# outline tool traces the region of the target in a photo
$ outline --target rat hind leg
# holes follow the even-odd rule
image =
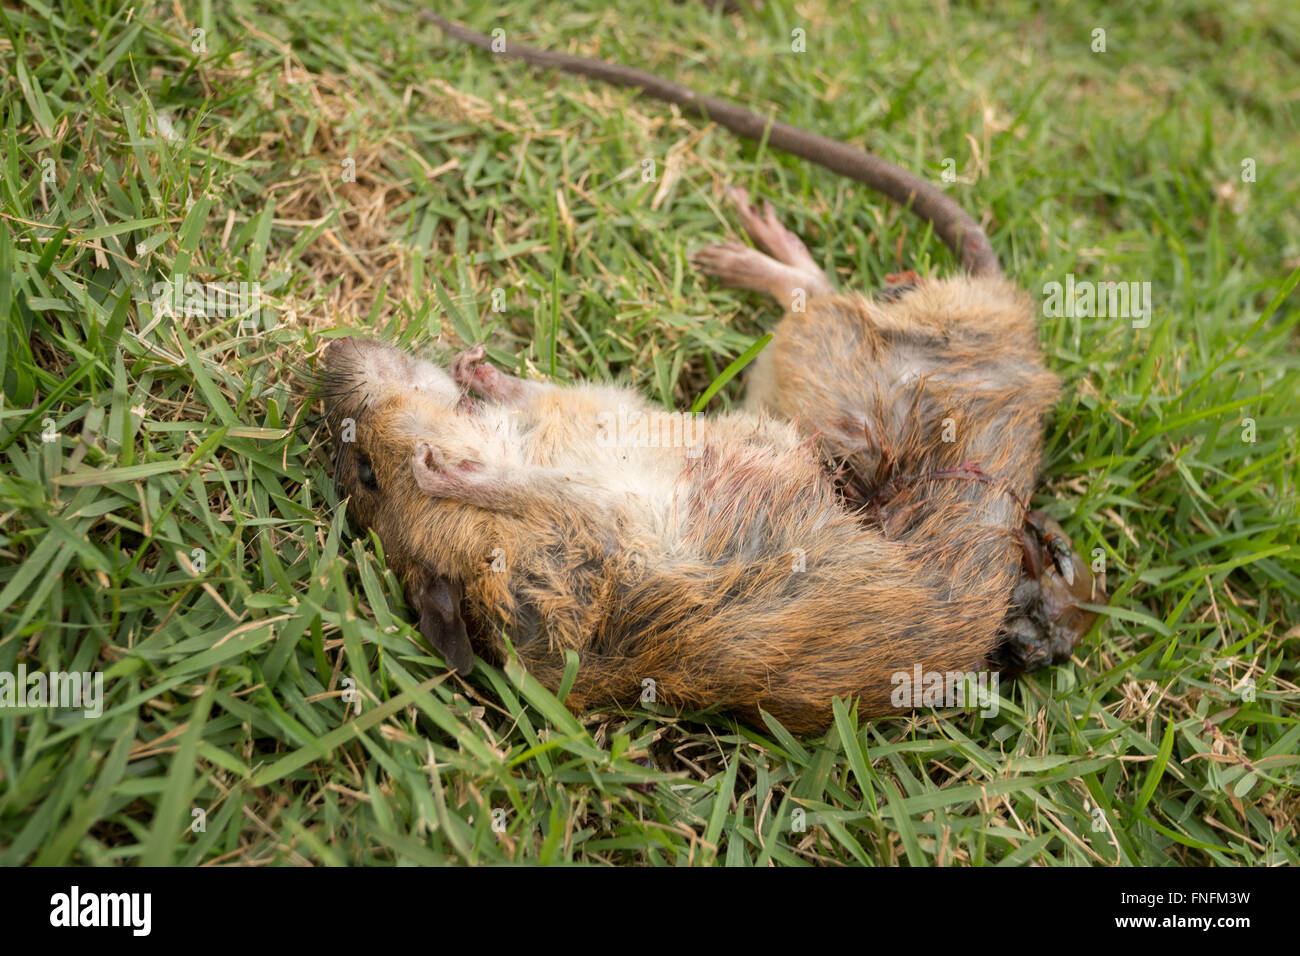
[[[701,272],[719,279],[726,285],[766,293],[788,310],[814,297],[832,295],[834,291],[826,275],[816,264],[800,239],[779,222],[770,202],[762,215],[749,203],[746,191],[736,186],[730,192],[746,232],[767,254],[733,240],[699,250],[690,256],[692,265]]]
[[[749,201],[748,192],[742,187],[731,187],[728,191],[736,207],[738,215],[746,232],[761,248],[778,261],[804,274],[814,288],[809,288],[809,294],[831,294],[833,290],[825,274],[815,262],[802,240],[778,220],[774,208],[770,202],[765,202],[762,215]]]
[[[703,274],[715,277],[727,286],[761,292],[775,299],[787,310],[792,309],[797,298],[805,300],[815,295],[823,293],[814,277],[780,262],[758,250],[732,240],[697,250],[690,257],[691,264]]]

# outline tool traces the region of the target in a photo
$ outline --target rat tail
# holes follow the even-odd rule
[[[533,48],[511,42],[499,51],[493,48],[494,39],[426,10],[422,15],[454,38],[505,57],[519,59],[534,66],[588,76],[615,85],[634,87],[657,99],[678,105],[684,112],[715,122],[741,137],[795,155],[847,177],[863,183],[913,212],[931,225],[970,275],[1002,275],[1002,269],[986,234],[977,221],[943,191],[919,177],[875,155],[815,133],[758,114],[720,98],[702,94],[643,71],[613,63]]]

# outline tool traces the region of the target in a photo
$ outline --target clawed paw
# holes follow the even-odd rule
[[[741,187],[732,187],[729,191],[744,229],[751,238],[777,260],[796,269],[816,272],[820,271],[800,238],[780,222],[775,209],[770,201],[764,201],[762,211],[749,202],[748,193]]]
[[[451,373],[454,380],[459,384],[472,387],[476,374],[479,370],[479,364],[486,358],[486,348],[483,343],[479,343],[459,354],[453,361],[451,365]]]
[[[415,447],[411,461],[412,473],[420,490],[431,497],[463,499],[478,473],[482,471],[482,462],[469,458],[453,464],[440,449],[428,442],[418,442]]]
[[[744,285],[755,275],[764,272],[765,265],[762,255],[756,250],[736,240],[728,240],[722,243],[706,246],[689,254],[689,262],[698,271],[726,282]]]
[[[512,384],[515,380],[501,372],[494,366],[485,362],[486,348],[481,342],[458,356],[452,363],[451,372],[453,379],[458,383],[486,398],[495,401],[504,401],[515,397],[517,390]]]

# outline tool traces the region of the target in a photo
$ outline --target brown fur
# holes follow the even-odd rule
[[[800,240],[779,222],[770,203],[760,213],[742,188],[730,190],[744,229],[764,251],[733,241],[701,249],[691,257],[697,268],[729,284],[764,292],[791,308],[749,376],[748,406],[791,420],[815,440],[840,481],[846,504],[862,506],[865,521],[892,536],[902,533],[937,542],[971,533],[971,520],[989,527],[1016,529],[1022,563],[993,658],[1005,673],[1016,674],[1064,660],[1097,617],[1078,605],[1106,597],[1052,518],[1023,508],[1037,472],[1041,414],[1056,400],[1058,381],[1042,368],[1030,299],[1000,276],[928,280],[911,271],[891,276],[877,298],[849,297],[835,301],[833,287]],[[941,570],[999,580],[1017,549],[976,544],[968,552],[988,562]],[[972,482],[966,492],[936,492],[934,482]],[[953,496],[976,511],[952,511]]]
[[[816,732],[829,721],[832,696],[858,696],[863,715],[890,714],[891,676],[914,668],[944,672],[988,669],[1020,567],[1019,523],[1038,468],[1042,413],[1057,397],[1057,381],[1040,366],[1029,301],[1002,279],[926,279],[894,302],[824,294],[784,319],[751,384],[754,404],[767,409],[702,420],[697,457],[680,448],[607,448],[593,442],[598,414],[622,404],[663,418],[626,390],[586,386],[564,389],[507,379],[509,400],[475,407],[414,390],[402,356],[378,345],[342,339],[326,353],[330,420],[356,419],[356,442],[340,446],[338,479],[355,517],[378,532],[391,566],[415,589],[443,577],[461,582],[483,656],[504,661],[507,634],[529,672],[554,690],[564,674],[566,648],[578,653],[581,665],[567,703],[573,709],[638,702],[645,679],[653,679],[659,702],[686,709],[721,707],[752,721],[763,708],[797,733]],[[823,456],[847,459],[868,482],[875,509],[857,513],[846,507],[823,469]],[[667,508],[634,491],[648,474],[670,477]],[[505,407],[512,432],[499,450],[484,417]],[[379,491],[369,490],[358,480],[357,457],[369,457]],[[767,413],[813,425],[817,448],[794,426]],[[954,418],[953,442],[940,440],[945,418]],[[460,499],[431,498],[419,480]],[[412,464],[422,441],[432,446],[428,458]],[[506,453],[518,453],[511,468],[493,464]],[[958,477],[930,475],[974,465]]]
[[[644,680],[654,679],[658,700],[685,708],[726,707],[751,720],[764,708],[799,733],[825,727],[834,695],[858,695],[865,715],[889,713],[892,676],[915,667],[944,672],[1041,665],[1068,652],[1090,621],[1073,606],[1091,580],[1077,556],[1049,552],[1050,520],[1023,514],[1039,465],[1042,414],[1057,398],[1057,380],[1042,367],[1029,300],[1006,281],[981,226],[939,188],[872,155],[627,67],[529,48],[511,41],[504,55],[641,89],[755,139],[866,183],[930,222],[972,275],[966,279],[901,278],[875,298],[837,295],[797,238],[738,198],[745,229],[771,256],[735,242],[700,250],[697,267],[731,284],[766,292],[791,309],[751,376],[749,410],[705,422],[697,457],[672,448],[621,450],[594,443],[595,416],[622,403],[659,417],[628,393],[585,386],[565,391],[507,378],[468,352],[451,367],[457,383],[482,395],[484,404],[445,394],[447,382],[382,346],[341,339],[327,353],[327,407],[334,426],[357,419],[355,442],[339,443],[337,477],[356,517],[377,531],[419,614],[421,631],[462,671],[471,657],[457,611],[462,590],[481,654],[500,662],[508,633],[525,665],[547,686],[559,687],[568,649],[582,661],[567,703],[574,708],[637,701]],[[429,13],[451,36],[492,49],[489,38]],[[373,464],[373,488],[361,479],[361,458]],[[823,470],[829,460],[837,471],[838,488]],[[1076,577],[1068,588],[1053,565]]]

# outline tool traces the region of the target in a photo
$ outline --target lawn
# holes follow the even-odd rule
[[[1065,279],[1150,282],[1150,321],[1045,314],[1040,340],[1067,389],[1048,426],[1045,476],[1037,498],[1104,573],[1111,604],[1070,663],[1003,686],[999,714],[943,711],[865,722],[845,700],[829,733],[813,740],[711,714],[569,712],[523,673],[481,666],[468,681],[450,676],[419,640],[379,546],[349,522],[334,488],[310,371],[328,338],[356,330],[435,355],[484,339],[498,362],[559,381],[618,380],[668,407],[687,408],[780,317],[768,302],[695,276],[687,254],[738,232],[722,188],[737,183],[770,200],[842,287],[873,288],[893,271],[954,272],[954,257],[913,217],[858,185],[626,91],[501,61],[447,39],[404,0],[199,4],[17,1],[0,8],[0,672],[97,672],[103,679],[102,715],[30,705],[0,708],[0,864],[421,864],[454,863],[1013,865],[1275,865],[1300,863],[1299,474],[1300,6],[1281,0],[1250,4],[1053,2],[748,5],[729,15],[702,3],[437,5],[440,13],[529,44],[637,65],[870,150],[936,181],[985,224],[1008,273],[1035,295]],[[727,408],[743,394],[743,375],[724,384],[708,408]]]

